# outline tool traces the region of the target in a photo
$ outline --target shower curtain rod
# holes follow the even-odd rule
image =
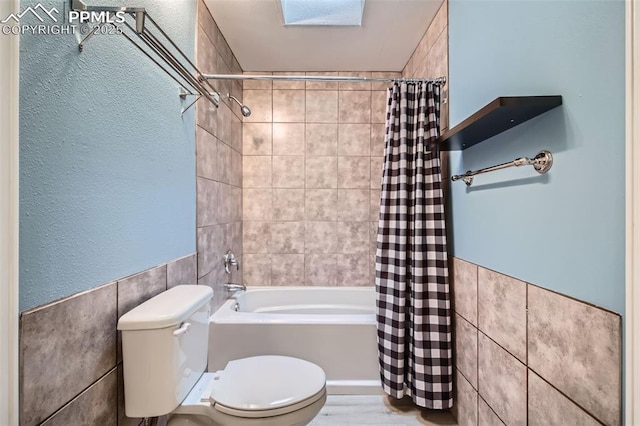
[[[339,76],[303,75],[262,75],[238,74],[234,75],[228,74],[203,74],[202,78],[209,80],[247,80],[302,81],[329,82],[418,82],[428,82],[446,84],[446,77],[430,78],[377,78],[361,77]]]

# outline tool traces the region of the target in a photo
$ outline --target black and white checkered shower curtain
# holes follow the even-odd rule
[[[390,89],[387,110],[384,163],[376,257],[376,272],[378,343],[383,388],[391,397],[400,398],[408,394],[418,406],[434,409],[450,409],[453,403],[452,374],[451,324],[445,224],[438,143],[440,104],[440,87],[438,83],[397,83]]]

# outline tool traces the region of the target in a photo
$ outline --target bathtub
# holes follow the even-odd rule
[[[222,370],[230,360],[257,355],[285,355],[308,360],[322,367],[327,375],[327,389],[329,394],[381,394],[380,380],[377,354],[374,288],[350,287],[251,287],[245,292],[241,292],[224,303],[210,318],[208,371]]]

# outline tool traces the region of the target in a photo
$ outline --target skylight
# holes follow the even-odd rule
[[[280,0],[281,2],[285,25],[313,25],[336,26],[361,26],[364,9],[365,0]]]

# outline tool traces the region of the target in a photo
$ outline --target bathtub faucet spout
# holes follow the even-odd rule
[[[244,284],[232,283],[228,283],[224,284],[225,289],[229,292],[246,291],[246,287]]]

